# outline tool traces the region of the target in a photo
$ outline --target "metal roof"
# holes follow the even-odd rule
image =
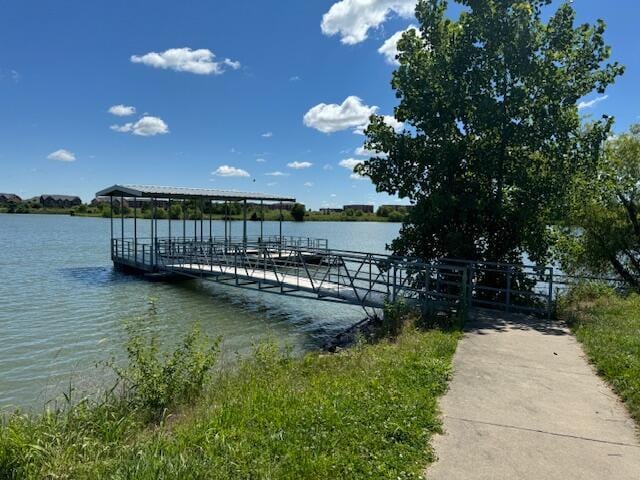
[[[234,201],[249,200],[259,200],[289,202],[296,202],[295,198],[261,193],[244,192],[231,190],[220,190],[197,188],[193,188],[162,186],[130,185],[114,185],[96,193],[97,197],[101,196],[132,197],[142,197],[162,199],[175,198],[185,199],[202,198],[213,200],[230,200]]]

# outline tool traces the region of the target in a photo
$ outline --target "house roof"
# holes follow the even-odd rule
[[[162,186],[132,185],[114,185],[96,193],[96,196],[139,197],[155,198],[159,199],[172,198],[188,199],[201,198],[212,200],[231,200],[235,201],[246,200],[258,200],[295,202],[295,198],[261,193],[245,192],[230,190],[220,190],[197,188],[193,188]]]
[[[80,199],[80,197],[71,195],[67,195],[49,194],[43,194],[39,197],[43,198],[47,198],[55,200],[75,200]]]
[[[20,198],[18,195],[11,193],[0,193],[0,197],[3,198],[11,199],[16,200],[21,200],[21,196]]]

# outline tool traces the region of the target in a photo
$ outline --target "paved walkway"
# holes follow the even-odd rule
[[[433,480],[509,479],[582,480],[599,479],[640,480],[640,435],[624,407],[605,383],[594,373],[578,343],[565,327],[539,321],[523,315],[510,315],[507,320],[493,318],[485,313],[477,313],[459,345],[454,360],[455,372],[449,391],[440,402],[443,415],[445,434],[434,437],[434,447],[439,460],[427,470],[427,478]]]

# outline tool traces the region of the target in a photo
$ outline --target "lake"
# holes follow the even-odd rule
[[[147,331],[157,333],[161,341],[171,344],[197,322],[205,333],[213,337],[222,336],[224,357],[245,353],[257,342],[271,338],[300,352],[320,348],[329,338],[365,316],[362,308],[300,299],[236,288],[205,281],[189,280],[174,283],[152,282],[114,271],[109,256],[109,219],[46,215],[0,215],[0,386],[0,410],[19,408],[41,408],[72,385],[79,391],[93,392],[105,383],[107,373],[97,365],[112,358],[123,358],[127,322],[138,322]],[[359,222],[284,222],[283,235],[305,236],[328,239],[330,248],[357,250],[383,253],[387,243],[397,236],[400,224]],[[278,234],[278,222],[264,222],[264,234]],[[149,221],[139,220],[138,229],[142,237],[149,234]],[[248,222],[248,235],[259,234],[259,222]],[[223,221],[214,221],[213,235],[223,235]],[[232,222],[232,235],[242,235],[242,222]],[[159,235],[167,234],[167,221],[159,220]],[[156,317],[149,318],[150,301],[155,305]],[[132,220],[126,220],[125,232],[132,232]],[[174,221],[174,232],[181,230],[181,223]],[[192,224],[187,226],[187,232],[194,230]]]

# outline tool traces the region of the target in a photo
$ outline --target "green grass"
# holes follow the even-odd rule
[[[622,297],[604,288],[591,288],[576,289],[562,300],[559,310],[559,315],[569,323],[578,340],[582,343],[589,359],[595,366],[599,374],[605,378],[624,402],[635,421],[640,425],[640,295],[634,294]]]
[[[180,406],[173,406],[151,423],[147,414],[123,401],[109,401],[96,405],[86,402],[65,410],[37,416],[13,415],[0,427],[0,478],[102,478],[171,479],[262,478],[266,479],[419,478],[433,456],[429,447],[430,435],[440,430],[436,400],[446,389],[458,336],[458,332],[422,331],[407,329],[394,340],[384,340],[374,344],[361,344],[336,354],[311,353],[301,358],[294,358],[270,344],[260,345],[249,359],[239,361],[233,368],[221,368],[198,398]]]

